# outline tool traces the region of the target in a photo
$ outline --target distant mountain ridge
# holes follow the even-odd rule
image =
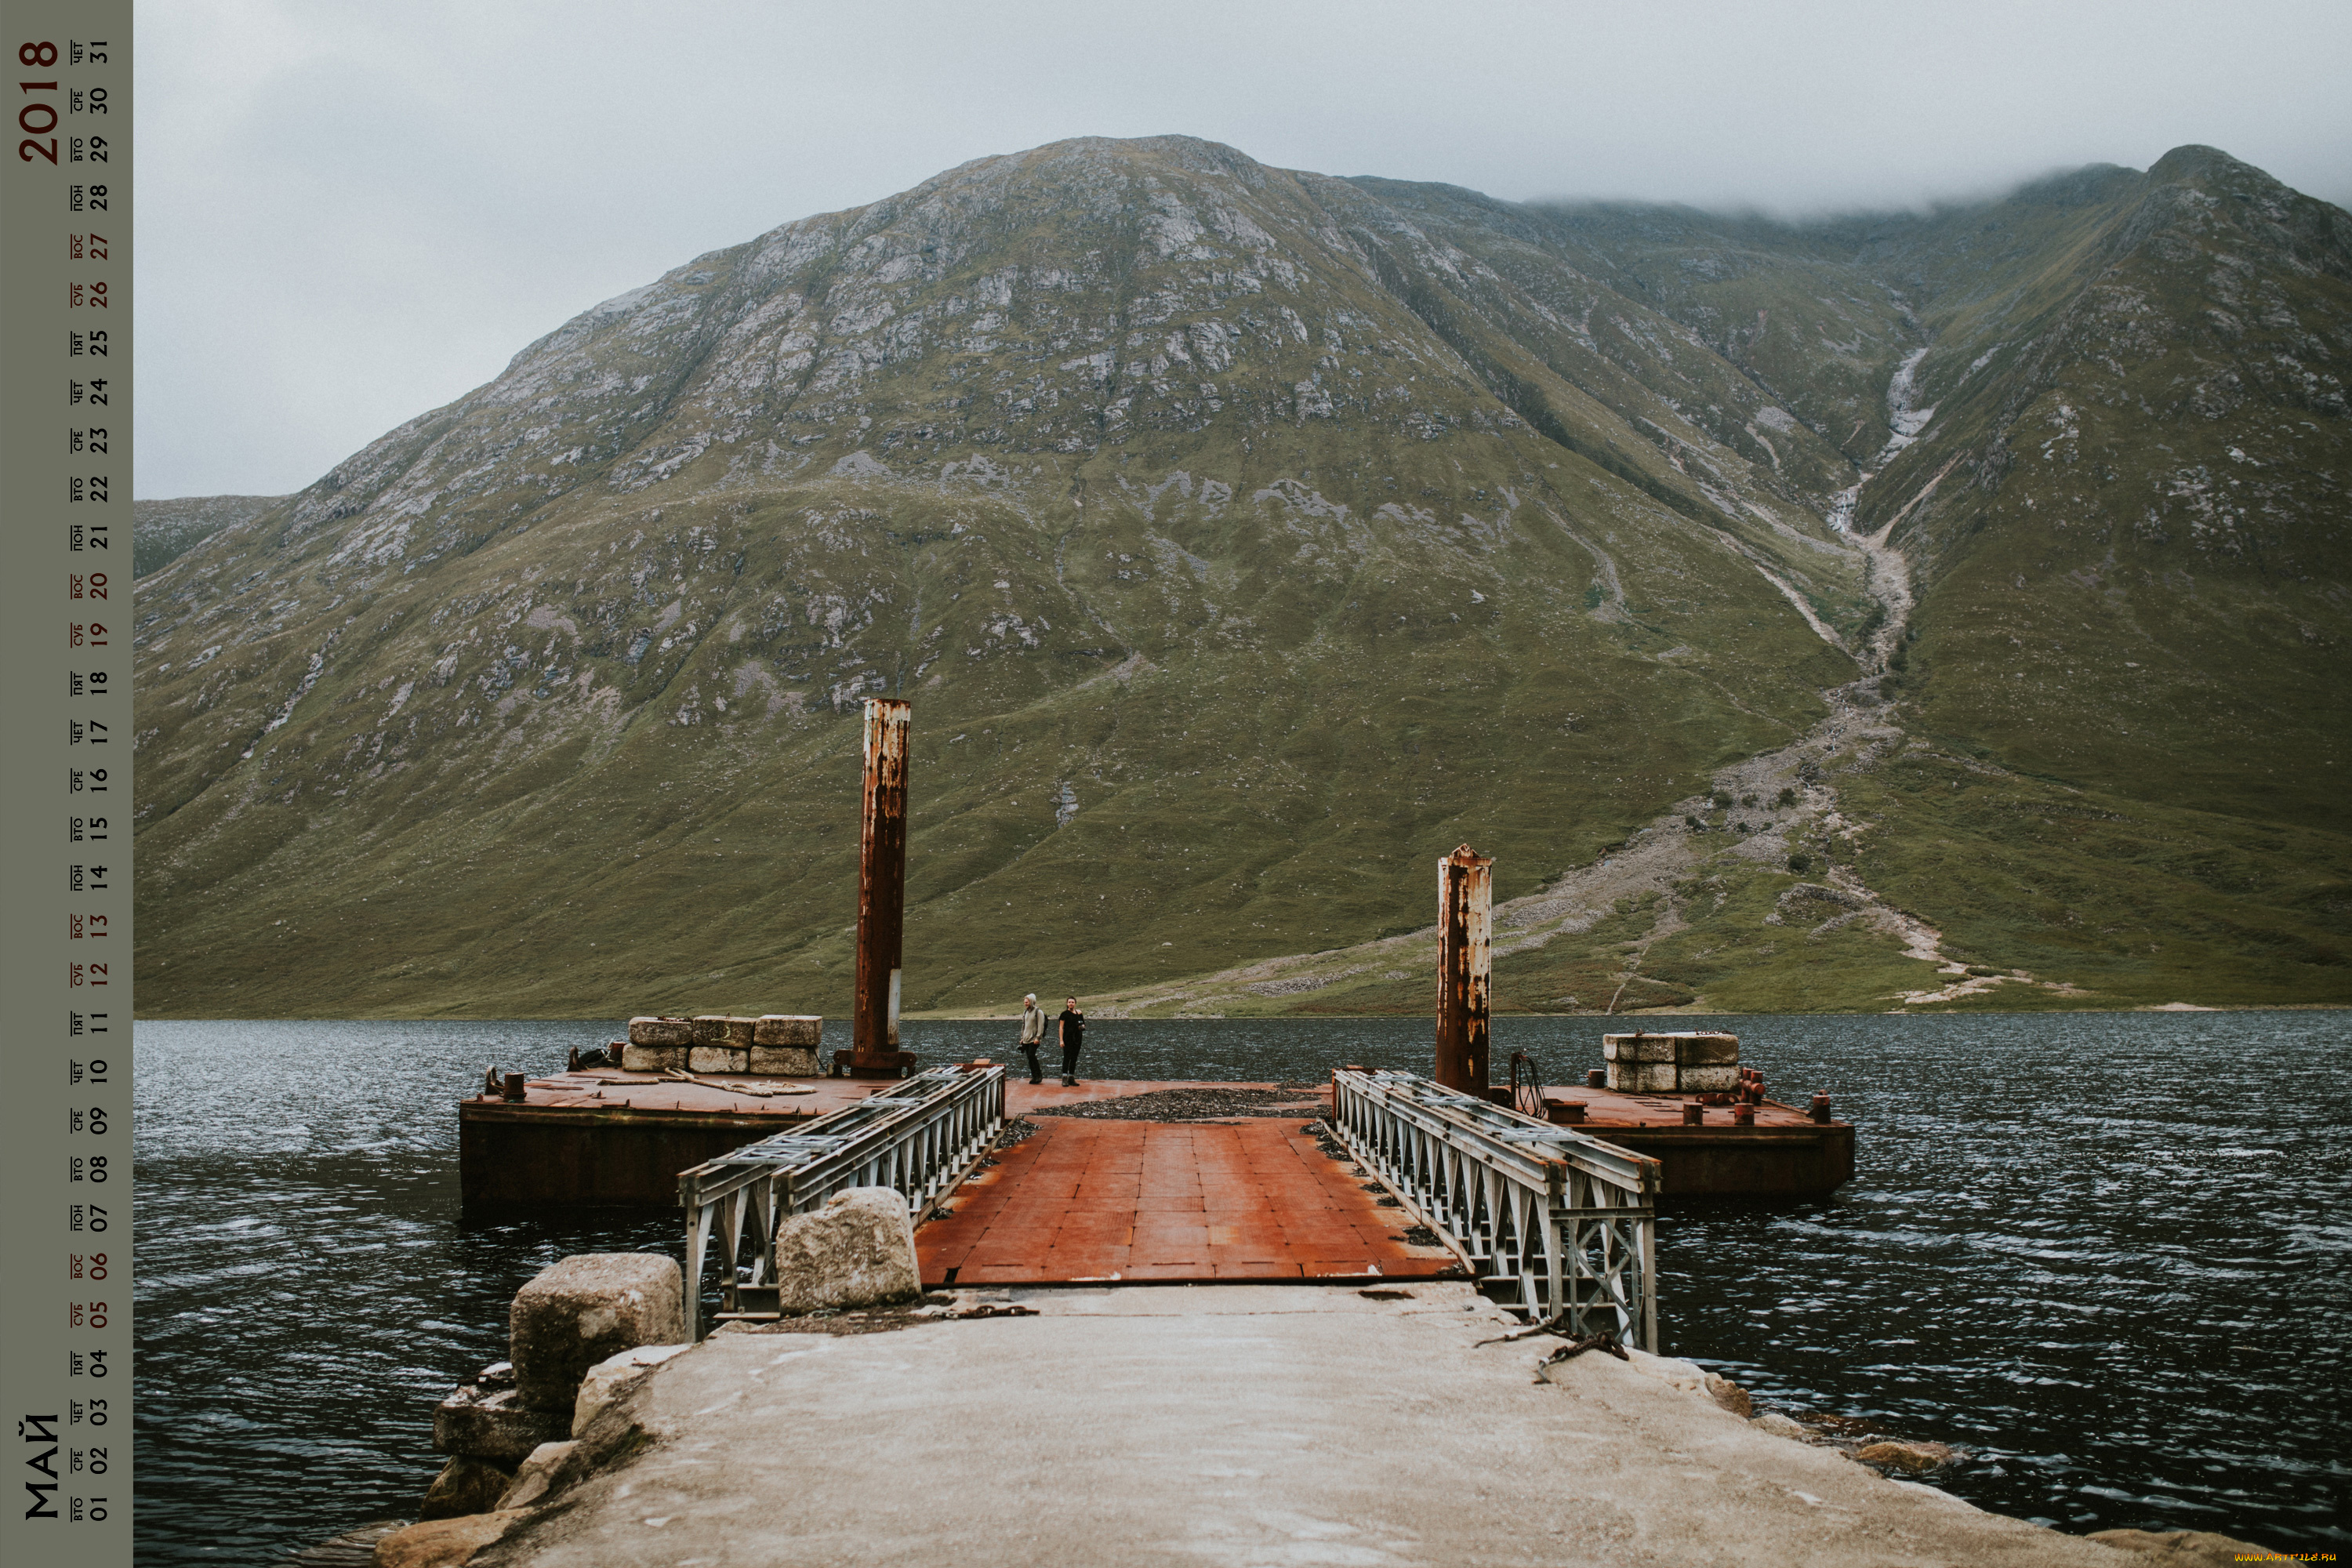
[[[1517,206],[1451,187],[1275,171],[1213,142],[1077,141],[966,164],[872,206],[795,221],[595,308],[527,348],[488,386],[394,430],[303,491],[216,530],[139,583],[142,1003],[153,1013],[589,1013],[674,1005],[838,1008],[854,889],[856,705],[878,690],[916,703],[909,1003],[967,1009],[1033,990],[1112,991],[1140,1011],[1423,1006],[1429,858],[1465,838],[1497,855],[1500,891],[1546,913],[1497,963],[1504,1005],[1553,1010],[2346,1000],[2344,384],[2352,349],[2352,219],[2210,149],[2179,149],[2146,174],[2095,168],[1966,209],[1790,226],[1660,208]],[[1318,948],[1335,956],[1232,985],[1213,975]]]
[[[133,501],[133,576],[155,571],[223,527],[250,520],[283,500],[282,497],[230,495]]]

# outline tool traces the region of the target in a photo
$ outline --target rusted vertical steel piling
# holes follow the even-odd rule
[[[1465,843],[1439,862],[1439,972],[1435,1079],[1448,1088],[1482,1096],[1487,1089],[1490,1071],[1491,858],[1479,856]]]
[[[908,747],[909,704],[895,699],[867,699],[865,707],[862,825],[851,1069],[856,1076],[898,1076],[905,1069],[898,1043],[903,943],[908,806]]]

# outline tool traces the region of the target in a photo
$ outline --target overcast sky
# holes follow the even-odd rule
[[[1183,4],[691,4],[180,0],[140,7],[136,40],[137,497],[289,492],[385,430],[494,376],[517,350],[584,308],[793,217],[873,202],[959,163],[1077,135],[1198,134],[1286,167],[1450,182],[1510,198],[1599,196],[1799,212],[1980,195],[2051,170],[2100,161],[2143,168],[2181,142],[2215,144],[2306,192],[2352,205],[2352,5],[2342,0],[1867,3],[1447,5],[1195,0]]]

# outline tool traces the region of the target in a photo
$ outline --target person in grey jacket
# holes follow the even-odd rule
[[[1034,993],[1025,995],[1021,1019],[1020,1049],[1026,1059],[1032,1084],[1043,1083],[1040,1053],[1046,1016],[1039,1006]]]

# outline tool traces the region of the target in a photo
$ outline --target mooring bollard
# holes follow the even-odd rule
[[[910,1074],[913,1058],[899,1047],[908,799],[908,702],[895,699],[867,698],[865,702],[864,774],[851,1046],[846,1067],[836,1058],[835,1075],[866,1079],[903,1079]]]
[[[1682,1109],[1682,1117],[1683,1124],[1687,1126],[1703,1125],[1705,1108],[1700,1102],[1693,1101],[1684,1105]]]
[[[1743,1102],[1734,1107],[1732,1119],[1735,1125],[1745,1126],[1753,1126],[1755,1122],[1755,1107],[1753,1103]]]
[[[1606,1069],[1601,1068],[1588,1068],[1586,1079],[1588,1088],[1600,1089],[1605,1087],[1606,1076]]]
[[[502,1097],[509,1101],[520,1101],[526,1099],[526,1075],[520,1072],[509,1072],[503,1076]]]
[[[1489,1089],[1491,1045],[1491,948],[1492,857],[1478,856],[1466,842],[1439,861],[1438,968],[1434,1079],[1447,1089],[1482,1096]]]
[[[1830,1098],[1826,1091],[1817,1091],[1811,1100],[1810,1119],[1816,1122],[1826,1123],[1832,1120]]]

